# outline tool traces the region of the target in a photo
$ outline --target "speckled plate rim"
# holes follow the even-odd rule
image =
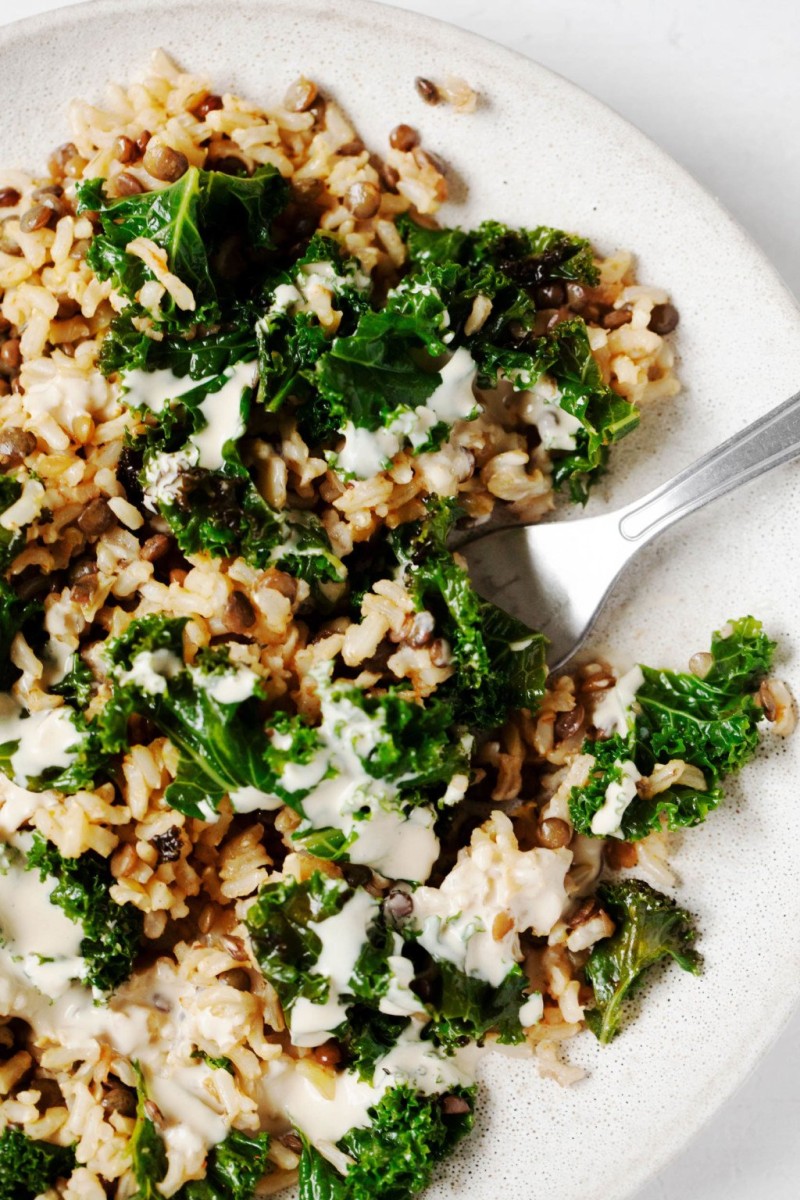
[[[569,95],[572,106],[583,109],[587,121],[646,161],[660,179],[668,182],[695,211],[702,212],[719,231],[720,240],[741,256],[747,273],[759,276],[773,306],[786,326],[794,329],[800,345],[800,309],[772,263],[726,210],[683,168],[632,124],[571,82],[513,50],[439,20],[368,0],[349,0],[347,15],[334,13],[333,5],[319,0],[281,0],[298,13],[306,13],[310,19],[329,19],[384,28],[387,35],[415,39],[422,34],[433,40],[446,37],[457,59],[495,62],[502,72],[503,63],[518,73],[528,73],[533,82],[548,80]],[[737,1060],[718,1076],[690,1120],[662,1141],[654,1137],[647,1160],[632,1167],[623,1167],[607,1200],[625,1200],[686,1146],[730,1096],[748,1079],[769,1046],[779,1037],[800,999],[800,977],[793,990],[772,998],[759,1036],[750,1041]],[[135,12],[137,19],[151,15],[157,42],[157,22],[165,7],[164,0],[92,0],[17,21],[0,28],[0,65],[6,55],[17,52],[35,54],[39,43],[76,24],[89,28],[96,19]],[[214,0],[170,0],[170,12],[179,12],[188,20],[209,13]],[[230,8],[258,7],[249,0],[239,1]],[[264,20],[272,3],[265,0],[260,13]],[[99,82],[92,80],[88,92]]]

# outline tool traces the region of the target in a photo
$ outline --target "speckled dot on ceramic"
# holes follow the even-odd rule
[[[449,221],[474,222],[489,215],[520,224],[553,223],[588,233],[604,251],[627,246],[638,252],[640,279],[667,287],[679,307],[682,395],[645,413],[641,427],[615,455],[613,472],[591,505],[593,512],[638,496],[793,392],[800,381],[800,316],[773,270],[713,200],[639,133],[578,89],[519,56],[432,20],[361,2],[162,0],[100,1],[0,31],[0,75],[6,164],[35,166],[67,134],[65,105],[73,94],[100,99],[105,77],[127,78],[159,44],[197,73],[209,72],[217,89],[238,89],[260,101],[276,100],[301,69],[344,102],[368,142],[380,152],[398,120],[420,128],[426,146],[447,162],[458,200],[444,214]],[[684,839],[676,855],[683,899],[700,917],[707,971],[697,979],[671,969],[654,982],[636,1024],[602,1054],[588,1034],[570,1045],[569,1056],[589,1069],[589,1079],[566,1092],[539,1080],[531,1063],[497,1056],[487,1063],[477,1132],[428,1193],[433,1200],[459,1193],[481,1200],[501,1195],[559,1200],[622,1200],[678,1150],[753,1067],[795,1003],[800,977],[800,861],[797,832],[800,736],[779,747],[771,742],[731,789],[726,808]],[[626,663],[638,657],[681,666],[725,618],[753,611],[781,641],[779,671],[798,687],[800,472],[790,465],[687,521],[644,552],[616,593],[594,643]],[[483,102],[472,117],[422,105],[413,88],[415,75],[439,76],[450,70],[479,88]]]

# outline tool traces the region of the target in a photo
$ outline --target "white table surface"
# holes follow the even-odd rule
[[[800,295],[800,4],[793,0],[614,0],[397,0],[398,6],[448,20],[526,53],[602,99],[647,133],[713,192],[765,250],[796,295]],[[800,1191],[800,1011],[749,1080],[672,1164],[636,1195],[637,1200],[797,1200]],[[62,6],[61,0],[0,0],[0,23]]]

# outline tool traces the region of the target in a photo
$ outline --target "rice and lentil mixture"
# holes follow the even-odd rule
[[[139,83],[110,87],[105,107],[73,103],[70,140],[53,154],[45,177],[0,170],[0,486],[3,565],[0,680],[0,927],[0,1197],[247,1199],[299,1183],[304,1197],[410,1196],[471,1124],[478,1049],[526,1044],[541,1073],[565,1085],[584,1073],[562,1059],[562,1045],[587,1026],[607,1042],[622,1022],[621,1003],[648,964],[667,956],[696,971],[691,918],[669,898],[668,832],[699,822],[721,800],[720,779],[753,753],[762,716],[788,734],[794,719],[786,687],[768,677],[773,645],[751,617],[727,623],[683,675],[637,667],[620,678],[602,661],[548,679],[542,639],[478,597],[446,540],[455,523],[540,519],[559,490],[579,501],[641,409],[679,392],[670,340],[678,316],[666,292],[638,283],[627,251],[600,260],[584,240],[551,229],[511,230],[492,220],[471,233],[439,228],[433,217],[447,196],[447,174],[410,125],[397,125],[378,160],[335,101],[301,78],[272,109],[212,89],[158,52]],[[418,93],[469,114],[476,98],[464,81],[418,81]]]

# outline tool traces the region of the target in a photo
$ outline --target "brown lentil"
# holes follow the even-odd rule
[[[399,173],[395,168],[388,164],[384,164],[381,168],[382,177],[387,188],[392,192],[396,192],[400,177]]]
[[[299,1136],[290,1132],[279,1136],[278,1140],[288,1149],[298,1154],[302,1154],[303,1144]]]
[[[0,207],[7,207],[16,206],[20,201],[21,195],[17,190],[12,187],[4,187],[0,189]]]
[[[345,199],[345,206],[359,220],[367,219],[375,215],[380,206],[380,193],[378,188],[370,182],[356,182],[349,188]]]
[[[140,154],[144,154],[152,135],[148,130],[143,130],[137,138],[135,143]]]
[[[384,915],[390,919],[397,920],[409,916],[413,910],[413,899],[409,893],[399,888],[393,888],[386,896],[383,903]]]
[[[575,734],[580,728],[584,721],[585,711],[583,706],[579,702],[570,712],[559,713],[555,722],[554,730],[557,741],[561,741]]]
[[[133,1090],[122,1083],[117,1083],[112,1086],[102,1099],[102,1106],[105,1111],[111,1113],[117,1113],[124,1117],[134,1117],[136,1113],[136,1096]]]
[[[409,631],[405,639],[413,648],[421,648],[429,644],[433,636],[435,625],[434,617],[428,610],[422,610],[414,615]]]
[[[16,426],[6,426],[0,434],[0,463],[4,469],[20,465],[26,457],[36,449],[36,438],[32,433]]]
[[[609,330],[617,329],[629,323],[632,319],[632,311],[627,308],[622,308],[617,310],[613,310],[605,314],[602,320],[603,327]]]
[[[20,228],[22,232],[34,232],[43,228],[49,224],[53,216],[53,211],[51,207],[43,204],[35,204],[20,217]]]
[[[226,626],[234,632],[241,633],[252,628],[256,621],[256,615],[252,604],[244,592],[237,589],[232,592],[226,604],[223,616]]]
[[[146,191],[145,185],[134,175],[130,172],[124,171],[115,176],[112,182],[116,191],[119,196],[127,196],[140,194]]]
[[[679,312],[670,302],[653,306],[648,325],[648,329],[660,335],[665,335],[672,332],[677,326],[679,322]]]
[[[301,76],[289,86],[284,97],[284,109],[295,112],[306,112],[311,108],[317,98],[318,92],[317,86],[313,81]]]
[[[537,831],[537,840],[539,845],[545,848],[554,849],[568,846],[572,838],[572,830],[568,823],[558,818],[546,818],[540,822]]]
[[[574,929],[584,924],[593,917],[600,911],[599,906],[595,898],[591,897],[581,904],[569,921],[569,928]]]
[[[148,173],[161,181],[172,183],[177,181],[187,172],[189,164],[187,157],[181,152],[165,144],[151,142],[147,147],[144,154],[143,164]]]
[[[20,338],[8,338],[0,347],[0,366],[7,372],[18,370],[21,364]]]
[[[464,1097],[451,1094],[447,1094],[442,1097],[440,1102],[442,1110],[446,1115],[457,1115],[471,1112],[471,1108],[469,1103]]]
[[[241,967],[237,967],[222,972],[218,977],[218,981],[227,985],[241,992],[246,992],[251,990],[251,979],[248,971]]]
[[[88,536],[93,537],[99,536],[110,528],[114,523],[116,519],[113,512],[104,498],[98,497],[88,503],[78,518],[77,523],[82,532]]]
[[[439,104],[441,96],[437,87],[431,80],[423,77],[416,77],[414,82],[417,92],[424,102],[433,105]]]
[[[403,152],[407,152],[411,150],[419,144],[419,136],[416,130],[407,124],[402,123],[393,128],[389,136],[389,142],[391,147]]]
[[[340,1046],[335,1040],[331,1040],[319,1046],[314,1051],[314,1056],[319,1063],[324,1066],[336,1066],[341,1062],[342,1056],[342,1051]]]
[[[208,93],[192,111],[197,119],[202,120],[211,112],[219,110],[223,108],[223,101],[221,96],[217,94]]]
[[[145,561],[154,562],[161,558],[170,550],[172,543],[171,539],[165,534],[159,533],[147,539],[141,546],[140,555]]]
[[[337,155],[345,157],[352,157],[361,154],[364,149],[364,143],[359,138],[355,138],[341,146],[337,151]]]
[[[71,160],[79,156],[78,150],[74,143],[68,142],[58,147],[49,158],[48,165],[51,176],[56,179],[62,179],[67,172],[67,168]]]
[[[115,159],[124,164],[134,161],[138,156],[138,148],[135,142],[130,138],[124,135],[121,135],[115,139],[113,146],[113,154]]]
[[[558,308],[566,303],[567,296],[565,284],[561,281],[553,281],[549,283],[541,285],[536,289],[535,296],[535,303],[538,308]]]
[[[689,660],[689,670],[693,674],[702,680],[709,672],[714,663],[713,655],[706,651],[695,653]]]
[[[628,869],[636,866],[638,859],[638,851],[636,845],[616,839],[610,839],[604,849],[605,860],[610,869],[615,870]]]

